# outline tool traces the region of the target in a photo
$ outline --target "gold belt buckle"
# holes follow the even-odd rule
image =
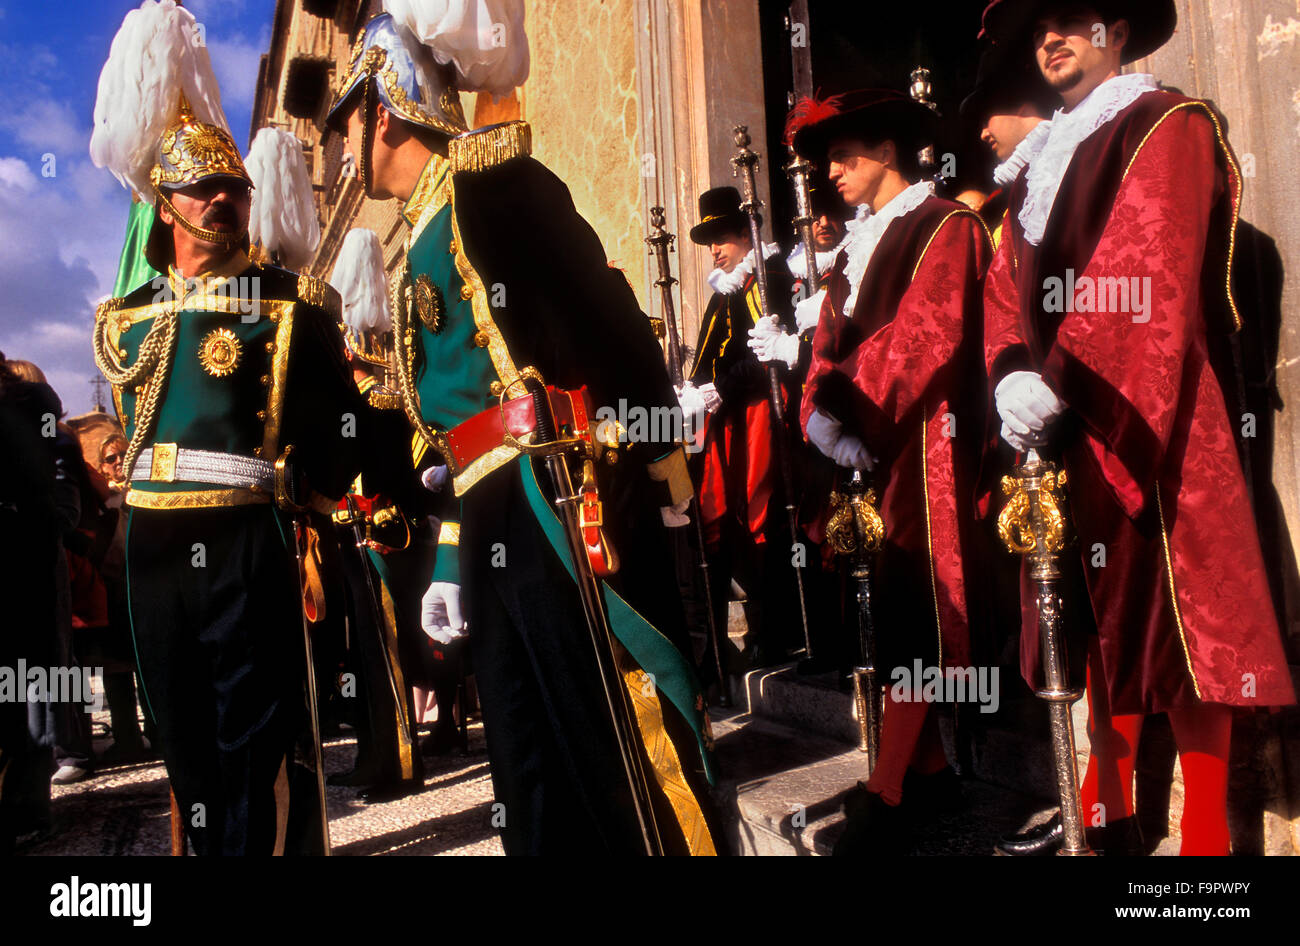
[[[154,443],[152,451],[151,466],[149,479],[152,481],[169,482],[175,481],[177,452],[178,448],[176,443]]]

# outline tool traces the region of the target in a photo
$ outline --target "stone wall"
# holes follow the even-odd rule
[[[648,212],[641,200],[642,147],[638,125],[634,0],[527,0],[526,21],[531,53],[531,74],[520,95],[522,117],[531,123],[535,156],[567,183],[577,208],[601,238],[611,264],[625,272],[644,309],[647,305],[645,219]]]
[[[1300,222],[1293,211],[1300,203],[1300,178],[1295,165],[1300,146],[1300,6],[1293,0],[1178,0],[1178,31],[1168,45],[1134,66],[1192,96],[1211,98],[1228,120],[1230,142],[1240,160],[1246,180],[1241,218],[1274,240],[1283,270],[1281,321],[1274,375],[1283,407],[1274,419],[1272,477],[1289,532],[1289,544],[1283,534],[1277,562],[1269,563],[1288,573],[1288,628],[1293,662],[1300,653],[1300,603],[1295,600],[1293,560],[1287,561],[1286,551],[1300,558],[1300,242]]]

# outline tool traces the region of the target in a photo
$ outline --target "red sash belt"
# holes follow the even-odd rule
[[[537,423],[534,398],[530,395],[524,395],[487,409],[446,432],[447,442],[458,469],[464,469],[480,457],[505,443],[506,431],[518,441],[536,431]],[[588,557],[597,576],[606,577],[618,570],[617,558],[602,533],[603,513],[591,466],[593,460],[589,455],[584,461],[584,469],[579,491],[581,495],[579,510],[581,530]],[[594,414],[586,386],[570,391],[547,386],[546,390],[550,400],[557,436],[566,439],[577,437],[593,447],[592,421]]]

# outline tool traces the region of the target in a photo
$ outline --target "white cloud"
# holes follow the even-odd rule
[[[77,154],[84,154],[89,137],[89,125],[81,122],[67,103],[46,99],[38,99],[28,103],[21,110],[0,116],[0,127],[10,131],[18,143],[31,147],[42,153],[53,153],[62,158]]]
[[[215,39],[209,33],[208,48],[212,64],[222,92],[223,102],[238,101],[244,103],[245,110],[250,106],[255,92],[261,56],[269,46],[269,37],[264,40],[251,40],[241,33],[226,39]]]
[[[201,24],[211,20],[224,19],[228,20],[236,18],[242,14],[247,6],[247,0],[189,0],[185,5]]]
[[[28,166],[21,158],[13,157],[2,157],[0,161],[0,186],[6,186],[25,191],[31,190],[36,184],[36,176]]]
[[[95,374],[89,334],[96,302],[112,290],[129,207],[129,196],[108,173],[94,168],[87,159],[60,160],[55,178],[40,177],[20,158],[0,155],[0,232],[7,236],[0,244],[0,283],[6,290],[0,297],[0,348],[8,357],[29,359],[40,366],[72,414],[88,409],[92,400],[88,379]]]

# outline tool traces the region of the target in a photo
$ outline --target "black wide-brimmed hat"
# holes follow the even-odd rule
[[[887,89],[862,89],[848,92],[822,100],[806,98],[797,104],[787,120],[786,135],[797,153],[810,161],[822,162],[832,140],[839,137],[859,138],[868,143],[893,140],[900,150],[914,152],[933,142],[938,126],[938,117],[931,109],[902,93]]]
[[[1124,49],[1122,62],[1127,64],[1150,54],[1165,44],[1174,33],[1178,21],[1175,0],[1088,0],[1088,4],[1100,15],[1112,20],[1122,18],[1130,24],[1130,37]],[[994,0],[984,9],[981,36],[999,44],[1018,45],[1031,39],[1036,20],[1067,5],[1066,0]]]
[[[846,203],[836,187],[830,184],[824,173],[820,173],[810,185],[809,192],[811,208],[814,219],[824,215],[833,220],[846,221],[854,218],[855,210]]]
[[[1051,88],[1034,62],[1024,55],[1011,55],[1011,48],[1005,44],[986,44],[980,56],[975,87],[958,108],[965,127],[982,126],[991,114],[997,114],[1000,109],[1015,111],[1025,104],[1033,104],[1044,117],[1048,117],[1062,104],[1059,95]]]
[[[730,186],[714,187],[701,194],[698,201],[700,222],[689,231],[690,238],[694,243],[707,246],[719,235],[748,231],[749,217],[741,208],[741,198],[737,188]]]

